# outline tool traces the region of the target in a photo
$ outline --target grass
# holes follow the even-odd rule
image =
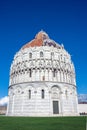
[[[82,116],[78,117],[12,117],[0,116],[0,130],[86,130],[86,117],[80,117]]]

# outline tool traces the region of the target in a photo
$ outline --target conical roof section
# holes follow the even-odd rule
[[[29,48],[29,47],[42,46],[55,46],[53,47],[61,46],[55,42],[56,41],[51,40],[46,32],[42,31],[39,31],[41,32],[37,33],[34,39],[23,46],[22,49]]]
[[[36,33],[35,39],[43,39],[41,40],[49,39],[49,37],[47,33],[41,30],[37,35]]]

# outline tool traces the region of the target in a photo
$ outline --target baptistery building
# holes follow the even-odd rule
[[[34,39],[23,46],[15,55],[10,68],[10,75],[9,88],[8,92],[9,100],[7,112],[7,115],[14,116],[67,116],[78,115],[78,107],[77,92],[76,87],[75,70],[73,62],[72,62],[70,54],[64,49],[64,46],[57,43],[53,40],[49,38],[48,34],[43,31],[40,31],[35,37]]]

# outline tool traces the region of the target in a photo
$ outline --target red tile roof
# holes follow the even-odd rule
[[[36,35],[35,39],[29,42],[25,45],[21,48],[23,49],[36,46],[42,46],[43,44],[43,34],[44,33],[40,32]]]

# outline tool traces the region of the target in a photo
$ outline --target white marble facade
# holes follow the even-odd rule
[[[73,63],[71,60],[71,57],[69,53],[65,50],[63,45],[60,45],[54,41],[50,39],[48,35],[45,32],[41,31],[36,35],[35,39],[25,45],[21,48],[19,52],[17,52],[11,65],[10,72],[9,91],[8,96],[9,94],[9,100],[7,112],[7,115],[16,116],[65,116],[78,115],[78,106],[76,85],[75,76],[75,71]]]

